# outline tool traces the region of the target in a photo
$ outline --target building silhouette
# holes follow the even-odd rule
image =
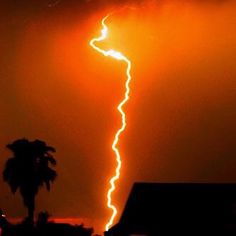
[[[104,236],[150,236],[181,235],[191,236],[200,235],[210,235],[208,236],[218,235],[227,236],[232,235],[236,235],[236,184],[219,184],[197,183],[136,183],[133,187],[119,222],[106,232]]]

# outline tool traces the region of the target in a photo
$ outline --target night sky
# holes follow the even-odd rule
[[[43,189],[37,197],[37,211],[46,209],[55,217],[80,217],[89,220],[97,230],[102,230],[110,214],[105,205],[109,177],[114,173],[115,161],[111,146],[114,134],[120,125],[120,116],[115,108],[123,97],[125,77],[125,65],[110,58],[106,58],[94,51],[89,45],[89,39],[100,34],[100,21],[109,11],[118,10],[107,22],[110,32],[110,36],[106,43],[99,45],[106,48],[112,47],[126,54],[132,61],[131,99],[125,107],[128,123],[126,132],[121,137],[120,147],[123,163],[121,178],[113,200],[121,212],[133,183],[138,181],[165,182],[236,182],[236,176],[236,17],[236,1],[205,0],[179,1],[175,0],[147,1],[124,1],[92,0],[88,1],[56,0],[31,0],[25,1],[1,0],[0,7],[0,145],[0,171],[4,168],[5,161],[11,154],[5,149],[5,145],[18,138],[41,139],[56,148],[58,178],[49,194]],[[9,217],[23,217],[26,213],[19,195],[12,196],[8,186],[0,179],[0,206]]]

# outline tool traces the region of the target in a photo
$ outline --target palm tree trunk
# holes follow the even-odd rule
[[[34,219],[35,203],[35,195],[31,195],[33,196],[28,196],[27,203],[28,213],[28,217],[29,223],[34,224]]]
[[[34,209],[30,207],[28,209],[28,218],[31,224],[32,223],[34,222]]]

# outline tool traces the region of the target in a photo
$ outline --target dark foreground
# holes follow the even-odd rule
[[[72,225],[64,223],[45,222],[41,223],[32,224],[26,221],[22,223],[15,225],[8,223],[7,220],[1,219],[0,234],[0,236],[55,236],[91,236],[94,230],[90,228],[86,228],[82,225]]]

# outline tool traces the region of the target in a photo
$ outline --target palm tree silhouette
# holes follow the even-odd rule
[[[41,187],[45,184],[48,191],[50,190],[50,183],[54,181],[57,175],[56,171],[54,169],[50,168],[49,164],[56,166],[56,161],[50,152],[55,152],[55,149],[53,147],[49,146],[43,141],[40,140],[30,141],[26,139],[19,139],[8,145],[6,147],[13,152],[13,157],[9,158],[6,163],[5,168],[3,172],[3,177],[4,181],[8,183],[13,194],[19,189],[21,195],[23,199],[24,204],[28,210],[28,218],[29,222],[34,223],[35,198],[37,193],[40,187]]]

